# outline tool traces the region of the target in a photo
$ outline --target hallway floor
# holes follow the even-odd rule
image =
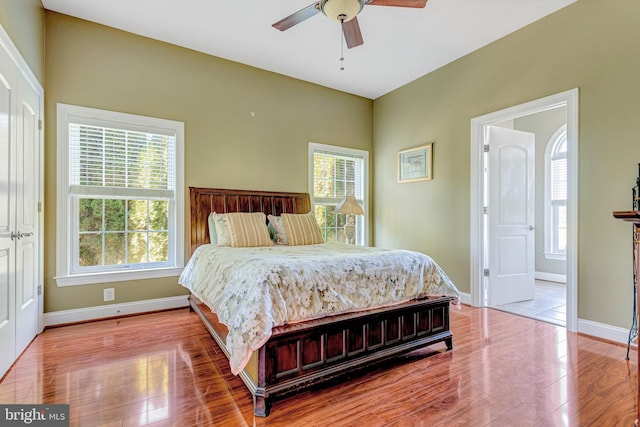
[[[492,307],[499,310],[539,320],[561,326],[566,326],[566,284],[539,280],[536,281],[535,299],[531,300],[501,305]]]

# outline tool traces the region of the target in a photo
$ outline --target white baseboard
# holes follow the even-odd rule
[[[614,326],[584,319],[578,319],[578,332],[598,338],[624,344],[626,345],[628,341],[629,329]],[[472,306],[471,299],[471,294],[460,292],[460,303],[466,304]],[[638,345],[635,342],[631,344],[634,347]]]
[[[567,281],[566,279],[566,275],[551,273],[544,272],[540,272],[536,271],[535,274],[535,279],[538,280],[550,281],[554,282],[565,283],[565,285]]]
[[[460,298],[460,303],[468,305],[472,305],[471,301],[471,297],[470,293],[459,292]]]
[[[113,304],[75,309],[44,313],[44,326],[49,326],[79,322],[141,313],[176,308],[186,307],[189,305],[188,300],[188,295],[182,296],[170,297],[137,301],[125,303]]]
[[[622,328],[588,320],[578,319],[578,332],[595,337],[625,344],[628,343],[629,329]],[[633,343],[631,344],[635,346],[637,344]]]

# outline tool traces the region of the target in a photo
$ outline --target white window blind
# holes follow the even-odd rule
[[[313,194],[315,200],[328,200],[330,199],[340,201],[347,195],[353,195],[360,202],[362,202],[363,196],[363,173],[364,161],[363,156],[340,154],[323,150],[316,150],[314,153],[314,189]]]
[[[555,201],[560,200],[567,200],[567,157],[564,158],[556,159],[551,161],[551,200]]]
[[[98,196],[137,196],[164,198],[173,196],[175,177],[175,136],[141,132],[70,123],[69,128],[70,189],[73,194],[90,194]]]

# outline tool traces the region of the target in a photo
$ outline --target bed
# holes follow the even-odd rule
[[[272,285],[263,293],[268,294],[266,311],[275,313],[264,319],[260,313],[243,311],[241,315],[231,314],[232,308],[245,310],[245,300],[255,299],[234,292],[234,298],[243,302],[220,304],[223,292],[212,290],[207,283],[222,275],[230,281],[258,280],[260,286],[253,284],[246,287],[252,289],[261,288],[274,274],[270,271],[261,276],[262,267],[256,266],[249,278],[238,279],[234,266],[243,271],[243,264],[234,257],[245,251],[251,262],[263,262],[267,267],[274,257],[282,266],[291,259],[306,257],[305,252],[313,253],[319,263],[326,262],[317,270],[326,270],[326,265],[344,263],[343,271],[358,270],[366,257],[391,256],[405,256],[398,251],[378,255],[377,249],[324,244],[288,248],[276,245],[263,248],[223,248],[210,244],[209,217],[211,213],[260,212],[266,215],[307,214],[311,209],[310,196],[305,193],[276,192],[197,188],[190,187],[190,214],[191,258],[179,282],[190,290],[190,306],[199,316],[218,345],[229,360],[232,372],[240,377],[253,396],[255,416],[267,416],[274,400],[369,369],[375,365],[426,346],[442,342],[448,351],[452,349],[452,334],[449,327],[449,306],[458,300],[457,290],[434,261],[424,275],[433,275],[438,286],[427,292],[427,286],[407,295],[373,297],[374,292],[362,292],[363,286],[353,286],[334,297],[329,311],[325,302],[315,302],[316,310],[291,308],[286,305],[287,299],[277,289],[290,289],[280,284]],[[363,307],[349,305],[360,299],[368,300]],[[314,264],[306,264],[300,271],[314,270]],[[342,259],[362,255],[363,261]],[[328,259],[322,258],[326,246]],[[248,325],[254,329],[237,330]],[[317,300],[315,292],[308,300]],[[349,275],[343,281],[351,283]]]

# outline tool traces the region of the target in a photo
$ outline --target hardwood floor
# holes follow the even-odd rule
[[[71,426],[193,426],[197,425],[266,426],[632,426],[635,419],[637,365],[625,360],[626,347],[567,332],[561,327],[495,310],[462,306],[451,310],[454,350],[445,353],[443,343],[414,353],[393,364],[347,381],[276,401],[269,418],[253,418],[251,395],[240,379],[231,375],[225,358],[195,314],[184,309],[50,329],[38,336],[0,383],[0,403],[70,403]]]

